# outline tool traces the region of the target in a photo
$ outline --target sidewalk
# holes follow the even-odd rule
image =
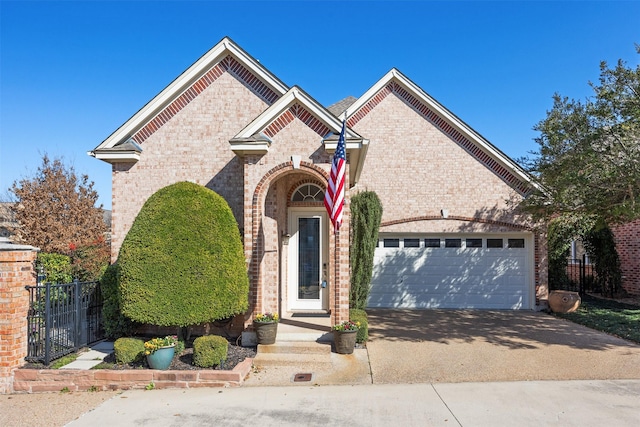
[[[115,397],[70,423],[70,427],[92,427],[99,425],[137,426],[141,425],[166,426],[240,425],[281,426],[397,426],[521,426],[589,426],[614,425],[618,427],[636,427],[640,419],[640,380],[619,380],[615,381],[551,381],[487,383],[427,384],[396,384],[340,386],[274,387],[246,387],[234,389],[205,389],[129,391]]]

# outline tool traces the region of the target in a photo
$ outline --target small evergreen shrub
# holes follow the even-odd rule
[[[125,364],[135,362],[140,360],[143,358],[145,350],[144,344],[144,340],[138,339],[136,338],[125,337],[117,339],[114,343],[114,350],[115,358],[117,363]]]
[[[120,293],[118,287],[118,268],[117,264],[111,264],[105,271],[100,280],[102,297],[103,297],[102,322],[106,336],[111,339],[116,339],[125,336],[131,335],[134,327],[134,323],[123,315],[121,311]]]
[[[43,252],[37,254],[37,265],[43,268],[45,276],[44,282],[46,283],[65,284],[73,282],[72,272],[71,259],[68,255],[56,253],[41,253]]]
[[[228,342],[224,337],[213,335],[209,335],[196,338],[193,343],[193,361],[194,365],[202,368],[216,366],[226,360],[228,349]]]
[[[364,310],[358,309],[350,309],[349,314],[351,322],[352,321],[360,324],[357,335],[356,341],[359,343],[367,342],[368,338],[368,316]]]
[[[179,339],[175,346],[175,355],[180,355],[185,349],[185,342],[183,339]]]
[[[351,217],[350,256],[351,275],[350,300],[350,307],[358,309],[366,309],[373,271],[373,262],[375,249],[378,238],[378,231],[380,226],[383,210],[381,202],[376,193],[371,191],[365,191],[354,195],[351,199],[350,209]]]

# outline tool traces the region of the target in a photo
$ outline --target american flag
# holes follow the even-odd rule
[[[330,177],[327,189],[325,195],[324,203],[331,221],[336,231],[339,229],[342,222],[342,215],[343,211],[345,188],[344,190],[345,182],[346,158],[345,137],[345,130],[346,124],[343,120],[342,129],[339,138],[336,150],[333,156]]]

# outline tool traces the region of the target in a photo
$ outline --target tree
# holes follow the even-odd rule
[[[215,192],[199,185],[187,182],[180,182],[164,188],[152,195],[143,206],[124,240],[118,257],[120,301],[122,313],[133,321],[160,326],[175,326],[184,327],[226,318],[244,312],[248,307],[249,282],[238,225],[227,202]]]
[[[59,157],[51,161],[45,153],[35,176],[14,182],[10,190],[18,201],[11,207],[19,224],[19,228],[15,232],[19,240],[39,248],[44,252],[69,254],[76,248],[93,245],[104,240],[106,229],[101,206],[95,207],[99,195],[93,188],[94,183],[89,181],[88,175],[77,176],[73,167],[66,166]]]
[[[351,200],[351,232],[350,253],[351,275],[350,305],[352,309],[366,309],[373,269],[373,260],[382,214],[382,206],[376,192],[366,191],[354,195]]]
[[[547,112],[547,117],[533,128],[541,133],[536,140],[540,147],[533,157],[524,159],[525,167],[536,176],[546,191],[536,191],[523,202],[522,207],[538,217],[551,217],[565,214],[595,216],[599,218],[602,226],[631,220],[640,217],[640,67],[629,68],[620,59],[614,69],[609,68],[606,62],[601,62],[599,84],[590,83],[595,95],[582,102],[555,94],[553,108]],[[636,47],[640,54],[640,46]]]

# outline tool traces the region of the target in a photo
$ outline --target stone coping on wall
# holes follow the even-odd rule
[[[229,371],[215,370],[154,370],[150,369],[132,370],[117,370],[97,369],[91,370],[39,369],[17,369],[14,374],[13,393],[29,393],[71,391],[95,391],[145,389],[151,385],[155,389],[181,388],[226,387],[239,387],[251,370],[253,362],[253,358],[248,358]]]

